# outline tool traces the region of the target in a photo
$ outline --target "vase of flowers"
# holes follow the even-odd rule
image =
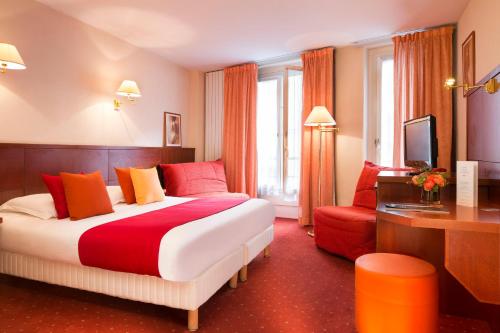
[[[447,173],[426,171],[412,177],[412,184],[422,188],[421,193],[421,203],[428,204],[440,204],[440,190],[447,185],[447,177],[448,179]]]

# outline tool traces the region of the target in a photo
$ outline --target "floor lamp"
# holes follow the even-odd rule
[[[304,126],[317,127],[320,133],[319,144],[319,163],[318,186],[318,201],[321,205],[321,192],[322,166],[323,162],[322,153],[322,149],[323,133],[338,131],[338,127],[333,127],[337,124],[334,119],[325,106],[315,106],[305,121]],[[308,236],[314,237],[314,229],[308,232]]]

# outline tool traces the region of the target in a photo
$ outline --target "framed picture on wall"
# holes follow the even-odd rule
[[[179,114],[164,112],[164,136],[163,140],[164,142],[164,146],[175,146],[180,147],[182,143],[181,142],[181,115]]]
[[[475,33],[473,30],[463,43],[462,46],[462,63],[463,79],[463,83],[472,86],[475,84]],[[464,96],[468,95],[466,89],[464,89]]]

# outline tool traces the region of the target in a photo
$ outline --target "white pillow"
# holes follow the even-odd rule
[[[122,190],[120,186],[107,186],[106,188],[112,205],[115,205],[119,203],[124,203],[125,201],[125,199]]]
[[[47,193],[42,194],[36,194],[30,195],[14,198],[8,201],[0,206],[0,211],[6,211],[22,213],[34,216],[45,220],[57,217],[57,213],[55,209],[54,202],[51,195]]]

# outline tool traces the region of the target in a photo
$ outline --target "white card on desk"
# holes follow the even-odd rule
[[[457,205],[475,207],[478,205],[478,161],[457,161],[456,182],[456,188],[457,192],[456,195]]]

